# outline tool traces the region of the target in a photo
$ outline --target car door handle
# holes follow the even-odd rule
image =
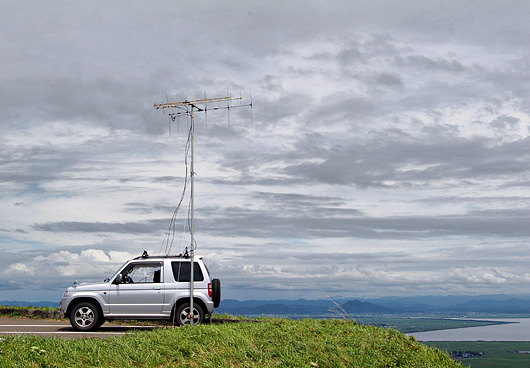
[[[161,287],[153,287],[154,290],[161,290]]]

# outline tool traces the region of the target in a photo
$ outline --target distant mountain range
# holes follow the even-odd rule
[[[224,299],[216,312],[234,315],[253,316],[266,315],[287,316],[291,317],[342,316],[346,314],[350,316],[383,315],[457,314],[478,313],[499,314],[530,314],[530,296],[518,297],[500,295],[470,297],[464,296],[442,296],[392,297],[373,299],[335,299],[307,300],[303,299],[293,300],[259,300],[241,301],[229,299]]]
[[[373,299],[361,299],[345,298],[309,300],[304,299],[292,300],[254,300],[242,301],[231,299],[224,299],[215,313],[222,313],[252,317],[261,315],[295,317],[325,317],[342,316],[346,314],[350,316],[383,315],[458,314],[475,313],[500,314],[530,314],[530,296],[487,295],[489,296],[425,296],[403,297],[389,297]],[[0,301],[0,305],[11,306],[59,307],[58,303],[45,301],[34,302],[16,301]]]

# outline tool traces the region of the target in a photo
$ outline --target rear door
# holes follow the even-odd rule
[[[125,315],[138,316],[158,316],[161,314],[164,300],[164,288],[162,266],[162,262],[135,262],[131,263],[121,272],[122,282],[118,284],[111,284],[109,293],[110,307],[110,313],[114,315],[127,316]]]

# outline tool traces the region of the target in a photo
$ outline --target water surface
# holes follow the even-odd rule
[[[408,334],[413,336],[419,341],[530,341],[530,318],[512,318],[492,319],[479,319],[486,321],[494,321],[511,322],[507,324],[463,328],[422,332]]]

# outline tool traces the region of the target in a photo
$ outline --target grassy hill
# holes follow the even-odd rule
[[[189,367],[385,367],[462,367],[439,350],[421,344],[395,330],[361,325],[349,321],[333,320],[295,320],[264,318],[254,322],[245,322],[205,325],[194,327],[172,328],[162,328],[151,331],[139,331],[120,337],[67,340],[58,338],[47,339],[35,336],[15,336],[3,337],[0,341],[0,367]]]

